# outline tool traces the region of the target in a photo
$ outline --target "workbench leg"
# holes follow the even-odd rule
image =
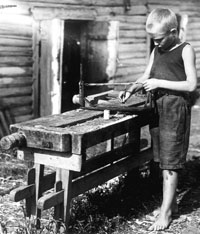
[[[35,164],[35,174],[36,172],[35,178],[36,194],[36,204],[38,203],[38,199],[42,196],[41,183],[42,179],[43,181],[44,173],[44,165],[43,165],[36,163]],[[41,210],[39,209],[37,209],[36,212],[36,220],[37,218],[36,225],[37,229],[41,228],[40,227]]]
[[[62,186],[64,190],[64,194],[63,211],[63,217],[62,217],[64,222],[66,226],[66,229],[68,229],[68,224],[70,215],[70,211],[71,195],[72,177],[72,172],[70,170],[64,169],[57,169],[56,174],[56,181],[62,181]]]
[[[63,207],[64,209],[63,204],[64,204],[63,202],[59,204],[54,207],[54,220],[58,221],[59,220],[61,219],[62,220],[64,219],[63,214],[64,212]],[[62,190],[63,188],[62,183],[61,181],[57,181],[55,184],[54,188],[56,192],[58,192]]]
[[[36,197],[34,192],[34,195],[30,197],[26,198],[26,213],[27,217],[31,217],[31,215],[35,215],[36,213]],[[31,168],[28,172],[27,184],[29,185],[34,184],[35,184],[35,168]]]

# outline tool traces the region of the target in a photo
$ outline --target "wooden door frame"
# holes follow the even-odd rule
[[[46,25],[46,30],[43,32],[41,32],[41,26],[42,22],[46,21],[51,21],[55,19],[60,20],[64,24],[64,20],[96,20],[96,11],[92,8],[85,8],[81,7],[72,7],[64,9],[65,8],[50,8],[34,7],[32,10],[31,9],[34,21],[33,34],[33,78],[34,82],[33,89],[33,97],[34,103],[33,101],[34,118],[39,117],[44,115],[55,114],[59,114],[61,111],[61,104],[60,107],[60,111],[56,111],[59,113],[53,113],[52,107],[50,104],[50,100],[46,100],[45,106],[50,106],[49,110],[43,113],[41,104],[42,100],[41,93],[41,81],[47,82],[45,85],[48,86],[48,82],[55,82],[52,80],[46,81],[48,75],[51,79],[55,77],[52,73],[51,68],[46,64],[41,65],[42,61],[41,60],[41,43],[42,37],[47,35],[41,35],[47,33],[48,35],[50,29]],[[61,62],[62,51],[61,44],[59,50],[60,56],[60,60]],[[61,71],[62,69],[60,69],[59,79],[61,83],[62,76]],[[44,75],[42,71],[42,65],[43,69],[47,69]],[[60,68],[61,68],[62,64],[59,64]],[[61,33],[59,36],[62,37]],[[50,51],[45,51],[48,53]],[[61,96],[61,89],[60,94]],[[63,29],[64,31],[64,26]]]

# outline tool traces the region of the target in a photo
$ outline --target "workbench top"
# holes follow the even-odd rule
[[[11,125],[11,132],[21,132],[25,135],[27,144],[26,146],[36,148],[49,150],[63,152],[68,152],[73,150],[72,140],[80,144],[79,140],[80,141],[88,139],[91,137],[93,138],[98,137],[99,133],[101,135],[115,131],[119,128],[124,128],[126,131],[126,126],[129,126],[131,121],[137,116],[131,115],[118,114],[112,115],[111,113],[110,119],[103,119],[103,111],[94,111],[81,109],[77,109],[60,114],[56,115],[47,116],[17,124]],[[77,151],[71,153],[80,153],[81,149]],[[92,141],[93,139],[89,139]]]

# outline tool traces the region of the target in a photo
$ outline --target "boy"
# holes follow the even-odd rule
[[[177,29],[178,25],[176,15],[169,9],[159,8],[152,11],[147,18],[146,27],[146,31],[154,41],[155,47],[151,54],[149,62],[143,75],[130,87],[126,91],[120,92],[119,97],[123,103],[134,93],[143,88],[148,92],[154,93],[157,109],[157,113],[155,117],[150,125],[150,130],[153,142],[154,160],[160,163],[160,167],[163,175],[163,201],[154,223],[149,229],[154,231],[167,229],[170,224],[173,212],[177,212],[176,192],[178,181],[178,173],[184,166],[189,142],[189,138],[191,110],[189,102],[189,93],[195,90],[197,85],[197,78],[195,64],[195,56],[194,51],[190,44],[186,43],[182,43],[179,39]]]

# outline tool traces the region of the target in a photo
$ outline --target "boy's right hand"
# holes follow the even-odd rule
[[[121,91],[118,96],[120,101],[123,103],[125,103],[127,100],[131,95],[131,93],[127,91]]]

